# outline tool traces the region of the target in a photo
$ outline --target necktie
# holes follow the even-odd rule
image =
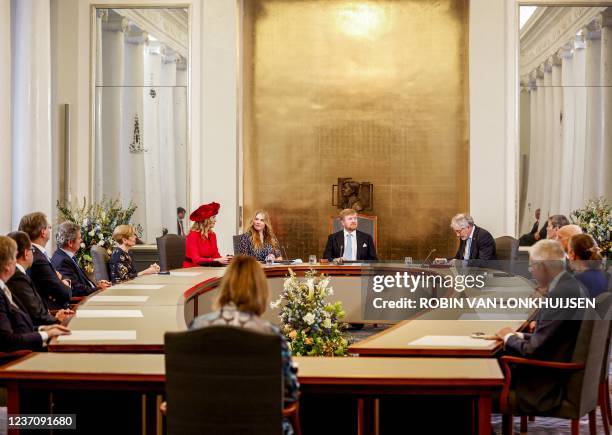
[[[464,259],[467,260],[470,258],[470,254],[472,238],[468,238],[466,241],[466,246],[464,254]]]
[[[353,253],[352,250],[352,234],[348,233],[346,238],[346,242],[344,256],[347,260],[352,260]]]

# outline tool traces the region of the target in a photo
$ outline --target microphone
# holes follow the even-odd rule
[[[287,255],[287,252],[284,244],[282,244],[280,245],[281,249],[281,253],[283,254],[283,259],[286,261],[291,261]]]
[[[427,261],[434,252],[436,252],[437,249],[435,248],[433,248],[429,253],[423,262],[422,261],[422,266],[425,266]]]

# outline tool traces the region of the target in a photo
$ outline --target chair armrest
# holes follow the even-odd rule
[[[565,363],[549,361],[530,359],[512,356],[501,356],[500,361],[505,377],[504,383],[500,397],[500,409],[502,413],[508,413],[508,400],[510,391],[510,387],[512,379],[512,374],[511,365],[519,365],[554,369],[559,370],[570,370],[572,371],[584,369],[586,364],[582,363]]]
[[[294,430],[295,435],[301,435],[301,427],[299,413],[299,394],[298,399],[294,402],[290,403],[288,406],[283,409],[283,418],[287,418],[291,423]]]
[[[288,405],[287,407],[283,408],[283,417],[288,418],[292,417],[295,414],[299,411],[299,400]]]

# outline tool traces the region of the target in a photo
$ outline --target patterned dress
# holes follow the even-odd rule
[[[196,329],[211,326],[231,326],[251,329],[259,333],[276,334],[281,338],[281,347],[282,369],[284,388],[284,401],[285,407],[289,404],[295,402],[298,398],[299,384],[296,373],[297,371],[292,362],[291,352],[284,337],[278,328],[270,323],[261,319],[256,314],[238,311],[236,306],[232,303],[224,306],[218,311],[199,316],[193,320],[189,329]],[[284,418],[283,425],[283,434],[288,435],[293,434],[293,429],[289,421]]]
[[[245,233],[240,236],[238,247],[238,254],[243,255],[254,257],[259,261],[264,261],[268,255],[272,254],[276,257],[281,256],[281,251],[277,248],[275,249],[272,244],[264,242],[263,246],[261,248],[257,249],[254,247],[250,233]]]
[[[113,284],[119,283],[136,278],[138,274],[135,268],[133,259],[130,253],[125,251],[118,247],[113,250],[109,263],[111,280]]]

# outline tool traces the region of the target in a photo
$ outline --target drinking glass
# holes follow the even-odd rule
[[[316,255],[309,255],[309,264],[312,265],[316,265],[317,263],[317,259]]]

